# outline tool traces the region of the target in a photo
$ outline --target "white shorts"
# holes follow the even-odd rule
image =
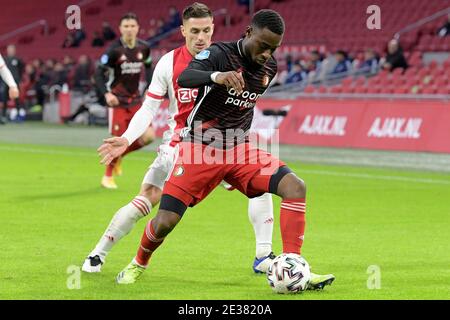
[[[164,184],[173,168],[175,159],[175,151],[176,147],[172,147],[168,144],[161,144],[158,149],[158,155],[157,157],[150,166],[143,180],[142,184],[150,184],[155,186],[162,190],[163,190]]]

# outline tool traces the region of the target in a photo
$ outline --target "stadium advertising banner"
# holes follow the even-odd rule
[[[263,100],[258,104],[258,108],[265,109],[275,109],[290,106],[290,110],[280,125],[280,143],[314,146],[347,147],[387,150],[443,152],[450,153],[450,103],[419,101],[408,101],[328,100],[306,99],[302,100]]]
[[[258,102],[252,129],[259,133],[263,139],[269,140],[270,136],[278,126],[280,143],[310,146],[316,146],[408,151],[424,151],[450,153],[450,103],[423,101],[349,100],[321,100],[313,99],[291,100],[279,100],[265,99]],[[167,128],[167,103],[165,102],[159,111],[153,124],[159,137]],[[276,117],[263,115],[262,110],[288,110],[287,117]]]

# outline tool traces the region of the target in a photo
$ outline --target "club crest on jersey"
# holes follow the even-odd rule
[[[109,58],[107,54],[103,54],[100,59],[101,63],[103,64],[107,64],[109,60]]]
[[[143,56],[144,55],[140,52],[137,53],[137,58],[138,60],[142,60]]]
[[[270,80],[268,75],[266,75],[268,74],[264,75],[262,79],[262,83],[264,87],[267,87],[269,83],[269,79]]]
[[[173,176],[177,177],[182,175],[184,174],[184,170],[183,166],[178,166],[174,171]]]
[[[208,58],[210,54],[210,51],[208,50],[204,50],[202,51],[195,56],[195,59],[200,60],[204,60]]]

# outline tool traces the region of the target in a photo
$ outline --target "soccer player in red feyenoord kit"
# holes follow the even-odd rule
[[[139,194],[129,203],[117,211],[110,224],[96,246],[85,259],[82,270],[86,272],[100,272],[108,253],[117,242],[131,231],[137,221],[147,215],[160,201],[164,183],[173,166],[175,148],[180,139],[179,134],[193,108],[198,89],[181,88],[176,81],[181,73],[188,65],[196,54],[210,46],[213,29],[213,14],[205,4],[195,3],[185,8],[183,12],[183,23],[181,31],[186,40],[186,45],[171,51],[163,56],[157,64],[144,103],[132,119],[126,132],[120,137],[109,138],[99,149],[99,153],[105,156],[105,164],[121,155],[145,130],[151,122],[167,93],[170,101],[169,108],[169,129],[164,133],[162,142],[158,151],[158,156],[149,168],[143,180]],[[249,201],[248,213],[255,232],[256,242],[256,257],[254,261],[253,268],[256,273],[265,273],[273,257],[272,248],[273,216],[273,206],[271,194],[267,193]]]
[[[114,41],[105,53],[101,56],[100,61],[95,73],[95,80],[100,93],[104,95],[108,106],[108,118],[110,135],[119,136],[125,132],[133,116],[140,107],[142,100],[139,90],[139,84],[143,66],[146,68],[146,75],[150,73],[151,63],[150,49],[147,43],[137,38],[139,27],[137,16],[133,13],[127,13],[120,19],[119,28],[121,36],[118,40]],[[109,189],[116,189],[117,186],[112,175],[121,175],[121,157],[128,153],[139,149],[153,141],[154,137],[154,133],[153,128],[147,126],[147,130],[132,144],[127,149],[121,156],[115,159],[106,166],[106,170],[101,182],[102,186]],[[146,79],[148,83],[151,79]]]
[[[158,213],[146,226],[137,254],[130,264],[118,274],[116,281],[121,284],[134,283],[145,270],[152,254],[160,245],[181,219],[187,208],[199,204],[223,179],[250,198],[255,197],[267,192],[274,193],[282,198],[280,217],[280,223],[284,253],[293,253],[300,254],[304,238],[306,203],[306,185],[282,162],[269,153],[252,147],[247,138],[253,116],[253,109],[257,100],[266,90],[271,80],[277,72],[277,65],[272,53],[280,46],[284,32],[284,21],[278,13],[272,10],[260,10],[253,17],[251,25],[247,29],[244,38],[236,42],[226,43],[217,43],[199,53],[178,78],[178,85],[187,88],[200,88],[195,105],[188,117],[185,126],[181,132],[182,141],[177,145],[178,155],[174,168],[165,184]],[[334,280],[334,275],[313,275],[308,289],[322,288]]]

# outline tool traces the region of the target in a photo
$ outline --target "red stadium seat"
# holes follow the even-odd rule
[[[367,89],[367,93],[372,94],[377,94],[381,92],[381,87],[377,86],[369,86]]]
[[[363,86],[356,86],[354,89],[354,93],[362,94],[367,93],[367,87]]]
[[[327,93],[328,91],[328,87],[322,85],[318,88],[318,92],[321,93]]]
[[[392,79],[392,85],[395,86],[399,86],[403,85],[406,81],[407,78],[403,76],[397,76]]]
[[[445,69],[450,69],[450,59],[448,59],[444,61],[442,67]]]
[[[341,93],[342,91],[342,86],[338,85],[336,86],[331,87],[330,92],[331,93]]]
[[[409,86],[401,86],[394,88],[394,89],[393,93],[396,94],[405,94],[409,92]]]
[[[349,86],[353,83],[353,79],[352,77],[348,77],[342,80],[342,85],[345,86]]]
[[[392,73],[393,76],[398,76],[403,74],[405,70],[406,69],[401,68],[397,68],[393,70]]]
[[[445,87],[450,83],[449,80],[446,75],[442,75],[442,76],[435,78],[434,84],[438,87]]]
[[[364,76],[360,76],[362,77],[359,77],[355,80],[354,85],[355,86],[364,86],[366,83],[366,78]]]
[[[434,86],[428,86],[423,88],[421,93],[424,94],[435,94],[437,92],[437,88]]]
[[[390,86],[382,86],[380,92],[384,94],[390,94],[394,92],[394,88]]]
[[[310,85],[309,85],[305,87],[304,92],[305,93],[311,93],[315,92],[316,88],[314,86]]]
[[[418,76],[422,78],[423,78],[429,74],[430,74],[430,70],[427,68],[421,68],[418,72]]]
[[[343,86],[342,89],[342,93],[354,93],[355,88],[352,86]]]
[[[445,86],[447,87],[438,87],[437,90],[437,94],[441,94],[450,95],[450,86]]]
[[[371,86],[375,86],[379,84],[380,82],[380,77],[376,76],[372,77],[367,80],[368,85]]]

